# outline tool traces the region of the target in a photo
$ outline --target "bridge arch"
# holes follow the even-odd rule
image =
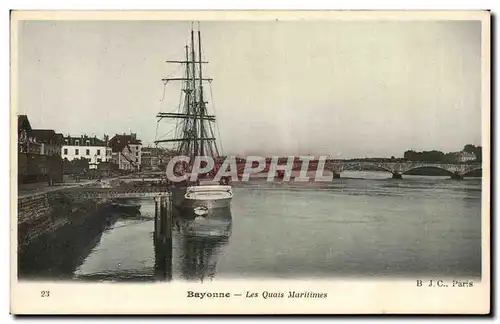
[[[357,164],[351,163],[353,164],[348,164],[343,166],[342,171],[356,171],[360,170],[360,168],[359,164]]]
[[[407,174],[412,171],[422,169],[429,169],[440,170],[445,171],[448,175],[452,175],[455,173],[443,167],[438,166],[426,165],[420,165],[418,166],[412,167],[409,169],[405,170],[402,174]]]
[[[365,165],[376,169],[377,169],[381,171],[385,171],[390,173],[393,174],[394,172],[394,170],[392,170],[386,167],[378,165],[373,163],[374,164],[369,164]]]
[[[366,170],[366,167],[375,169],[379,171],[385,171],[391,173],[392,175],[395,171],[383,166],[378,164],[379,163],[367,162],[355,162],[344,165],[343,170],[344,171],[348,170],[355,171],[362,171]]]

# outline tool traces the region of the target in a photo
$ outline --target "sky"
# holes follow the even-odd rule
[[[340,158],[402,156],[407,149],[422,150],[460,151],[465,144],[481,145],[481,25],[478,21],[203,21],[201,27],[204,57],[209,61],[204,70],[204,76],[213,78],[211,93],[205,88],[211,113],[216,113],[223,152],[228,155],[328,155]],[[162,122],[157,130],[156,113],[178,110],[180,87],[169,83],[165,88],[161,78],[168,76],[183,76],[178,65],[166,64],[166,60],[183,59],[184,48],[190,36],[190,22],[176,21],[21,21],[19,26],[18,79],[18,114],[27,114],[33,128],[53,129],[66,135],[110,135],[133,132],[147,145],[171,130],[171,125]]]

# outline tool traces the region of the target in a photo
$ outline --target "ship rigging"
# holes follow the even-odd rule
[[[183,77],[167,77],[162,79],[165,87],[169,82],[182,81],[182,96],[179,106],[180,112],[161,112],[157,114],[158,124],[164,119],[169,119],[178,120],[174,131],[176,132],[175,137],[166,139],[159,139],[157,134],[154,142],[156,146],[166,143],[172,143],[176,144],[174,149],[177,154],[191,157],[192,162],[194,157],[208,155],[215,159],[220,158],[221,152],[217,144],[214,129],[217,128],[215,115],[208,114],[207,109],[208,102],[205,97],[204,92],[204,84],[209,83],[209,87],[211,87],[212,78],[203,77],[203,65],[209,62],[202,60],[202,51],[201,34],[199,30],[197,32],[197,47],[195,43],[195,32],[191,29],[191,46],[185,45],[185,60],[168,60],[167,63],[177,64],[181,64],[184,70]]]
[[[166,143],[172,143],[176,145],[174,151],[179,156],[187,156],[191,159],[188,165],[176,170],[186,175],[193,171],[193,165],[197,156],[210,156],[214,162],[214,168],[207,174],[195,174],[196,179],[195,183],[184,182],[176,183],[173,193],[174,204],[178,207],[188,209],[198,215],[208,215],[210,210],[229,206],[233,195],[228,177],[221,178],[219,183],[214,183],[205,177],[215,176],[222,163],[221,151],[217,145],[214,129],[216,117],[207,113],[207,103],[204,93],[204,84],[211,83],[212,79],[203,76],[203,65],[209,63],[203,60],[201,40],[201,35],[198,23],[197,40],[195,45],[195,32],[191,27],[191,44],[184,47],[185,60],[171,60],[166,63],[180,64],[184,69],[183,77],[171,77],[163,78],[164,86],[173,81],[182,81],[181,100],[179,104],[179,112],[161,112],[157,114],[158,123],[165,119],[177,120],[175,137],[167,139],[155,139],[155,145]],[[200,181],[200,176],[202,177],[204,181]]]

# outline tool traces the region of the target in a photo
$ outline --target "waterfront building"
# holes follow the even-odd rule
[[[476,155],[473,153],[466,152],[464,151],[460,151],[462,152],[458,152],[457,157],[458,162],[461,163],[472,161],[475,161],[476,159]]]
[[[68,136],[64,137],[64,143],[61,150],[61,157],[70,161],[83,158],[89,162],[89,169],[96,169],[100,162],[107,162],[111,160],[111,156],[106,154],[108,153],[107,146],[105,141],[100,139],[95,136],[91,137],[84,135],[78,137]]]
[[[38,154],[50,156],[59,155],[61,154],[61,149],[63,141],[63,136],[61,133],[57,133],[53,130],[47,129],[33,129],[29,132],[29,136],[33,142],[39,144]]]
[[[142,142],[137,137],[136,133],[126,134],[120,134],[122,135],[117,134],[110,139],[108,145],[111,149],[111,162],[117,165],[120,170],[135,171],[140,170],[141,166],[142,148]]]
[[[62,181],[62,159],[60,158],[63,135],[51,129],[33,129],[28,119],[27,115],[18,115],[18,179],[19,183],[46,181],[50,184]]]
[[[52,129],[33,129],[28,119],[27,115],[18,115],[18,153],[24,153],[37,154],[51,156],[61,154],[61,147],[63,140],[63,136],[61,133],[57,133]]]
[[[165,170],[167,164],[171,157],[176,156],[175,152],[159,147],[153,147],[147,146],[149,147],[142,147],[141,154],[141,170],[147,170],[152,171]]]
[[[155,151],[155,148],[147,147],[143,147],[141,151],[141,169],[144,170],[151,171],[155,171],[159,170],[159,159]]]
[[[30,141],[29,134],[32,130],[31,125],[27,116],[25,115],[18,115],[18,153],[22,154],[23,153],[27,153],[30,149]],[[36,148],[37,151],[40,148]]]

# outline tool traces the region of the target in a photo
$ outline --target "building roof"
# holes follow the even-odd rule
[[[18,131],[21,131],[22,129],[30,131],[32,129],[29,121],[27,115],[18,115]]]
[[[46,144],[55,142],[56,138],[55,137],[56,134],[54,130],[48,129],[33,129],[29,132],[29,136],[33,138],[38,142],[42,143],[46,143]]]
[[[128,146],[129,145],[142,145],[142,142],[136,138],[136,134],[131,134],[125,135],[127,134],[119,135],[117,134],[111,138],[108,144],[112,149],[112,152],[122,152],[124,148]]]
[[[57,141],[62,144],[64,141],[64,139],[63,141],[64,137],[62,133],[56,133],[55,136]]]
[[[106,146],[106,142],[100,139],[95,136],[94,137],[90,137],[86,135],[81,135],[83,136],[76,137],[72,136],[68,136],[64,137],[64,145],[73,146]],[[78,140],[78,145],[77,143]]]

